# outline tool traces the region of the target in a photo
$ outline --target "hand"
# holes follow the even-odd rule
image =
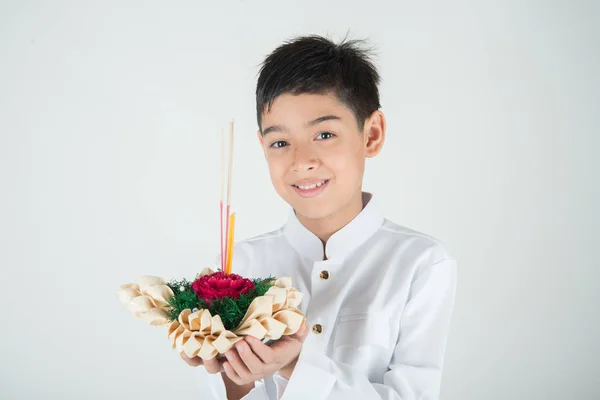
[[[293,370],[295,363],[300,352],[304,341],[308,334],[308,330],[305,320],[297,333],[293,335],[284,336],[272,345],[268,346],[264,344],[258,339],[248,336],[243,340],[236,343],[235,347],[225,353],[228,361],[223,362],[223,366],[226,376],[237,385],[243,385],[252,383],[285,368],[288,379]]]
[[[184,352],[181,352],[180,355],[185,362],[189,365],[195,367],[202,365],[204,365],[208,373],[212,374],[216,374],[223,371],[222,365],[223,361],[219,361],[216,357],[210,360],[204,360],[198,356],[191,358],[187,357]]]
[[[216,357],[210,360],[205,361],[199,357],[189,358],[183,352],[179,354],[188,365],[195,367],[202,365],[204,365],[208,373],[212,374],[216,374],[220,372],[226,389],[226,395],[227,399],[242,399],[254,386],[254,382],[246,385],[238,385],[230,380],[224,373],[223,364],[223,359],[219,359]]]

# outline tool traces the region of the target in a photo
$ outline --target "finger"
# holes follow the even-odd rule
[[[199,366],[203,364],[203,362],[202,358],[198,357],[195,357],[191,358],[186,356],[184,352],[180,353],[181,358],[189,365],[195,367]]]
[[[235,384],[240,385],[242,384],[242,380],[236,372],[228,361],[223,362],[223,368],[228,378],[235,383]]]
[[[304,320],[298,331],[293,335],[291,335],[301,342],[304,342],[309,333],[308,324],[307,326],[306,320]]]
[[[274,363],[276,359],[275,355],[275,351],[271,347],[266,345],[259,340],[251,336],[246,336],[245,340],[249,345],[255,355],[259,357],[262,362],[266,364],[270,364]]]
[[[294,334],[283,336],[280,340],[296,341],[302,343],[303,343],[309,333],[309,330],[305,319],[298,329]]]
[[[215,358],[208,360],[204,360],[204,365],[208,373],[212,374],[216,374],[220,372],[221,366],[221,365],[217,357],[213,357]]]
[[[252,374],[240,357],[235,347],[225,353],[225,355],[231,367],[235,372],[241,380],[249,381],[253,381]]]
[[[252,374],[259,375],[257,374],[262,374],[265,369],[265,365],[261,359],[256,355],[254,353],[250,347],[244,340],[238,342],[235,346],[241,359]]]

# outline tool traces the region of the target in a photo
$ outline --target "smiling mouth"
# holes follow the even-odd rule
[[[291,185],[301,190],[310,190],[315,189],[329,182],[329,180],[324,180],[312,184],[310,185]]]

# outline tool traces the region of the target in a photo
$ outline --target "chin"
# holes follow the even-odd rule
[[[318,211],[310,209],[310,207],[294,207],[296,213],[301,215],[305,218],[312,220],[316,220],[323,219],[330,215],[331,215],[331,211],[322,209],[318,210]]]
[[[317,199],[294,199],[294,201],[288,202],[296,212],[298,214],[308,219],[319,220],[327,217],[332,214],[335,210],[331,203],[315,201]]]

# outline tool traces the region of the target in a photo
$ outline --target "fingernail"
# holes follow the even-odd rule
[[[241,344],[236,344],[236,349],[237,349],[239,353],[243,353],[244,351],[244,346]]]

